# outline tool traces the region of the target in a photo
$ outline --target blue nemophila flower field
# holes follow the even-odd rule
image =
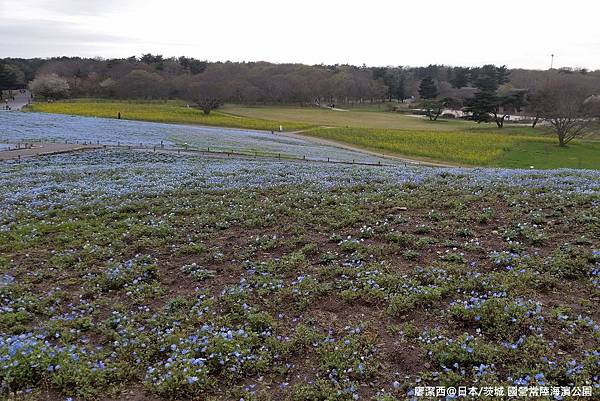
[[[600,190],[600,173],[593,171],[551,171],[535,172],[515,170],[479,169],[470,170],[422,168],[374,167],[281,161],[226,160],[201,157],[179,157],[175,155],[155,154],[122,150],[88,152],[70,155],[44,157],[22,163],[6,162],[2,165],[0,197],[4,206],[0,214],[0,218],[5,220],[19,213],[32,213],[49,208],[63,208],[86,203],[91,205],[126,196],[141,196],[171,192],[181,188],[231,189],[296,184],[329,188],[340,185],[345,186],[359,185],[363,183],[386,183],[390,185],[448,185],[476,193],[485,189],[510,187],[526,195],[534,196],[539,191],[551,191],[573,194],[597,194]],[[535,241],[539,235],[538,230],[518,223],[514,227],[507,228],[505,235],[509,240],[516,236],[530,236]],[[422,223],[415,231],[424,233],[429,227]],[[364,228],[360,235],[364,237],[368,229]]]
[[[537,171],[353,166],[257,159],[226,159],[109,149],[0,163],[0,395],[11,400],[121,399],[131,393],[150,399],[263,400],[413,400],[415,386],[589,386],[600,393],[600,173],[591,171]]]
[[[0,142],[35,141],[51,141],[75,143],[86,143],[111,145],[153,147],[177,147],[189,149],[209,149],[222,152],[232,151],[250,154],[257,152],[261,154],[284,155],[324,160],[340,160],[361,162],[386,163],[390,160],[358,152],[322,145],[300,138],[283,136],[268,132],[214,127],[158,123],[40,113],[1,113],[0,118]]]

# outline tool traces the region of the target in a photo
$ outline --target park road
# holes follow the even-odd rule
[[[30,102],[31,98],[31,93],[26,89],[23,94],[18,90],[12,90],[11,92],[7,91],[3,91],[2,95],[2,99],[0,103],[0,109],[5,110],[7,105],[9,106],[10,110],[15,111],[19,111]],[[14,97],[14,100],[11,98]]]

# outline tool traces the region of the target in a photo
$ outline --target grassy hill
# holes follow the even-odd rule
[[[334,111],[326,109],[290,107],[248,107],[227,105],[222,112],[252,118],[260,118],[298,122],[302,121],[328,127],[309,130],[303,134],[352,145],[391,155],[404,155],[430,161],[434,160],[467,165],[519,168],[579,168],[600,169],[600,142],[597,134],[588,136],[585,140],[575,141],[566,148],[558,148],[556,139],[549,128],[541,126],[535,129],[523,124],[508,124],[501,130],[493,124],[482,124],[461,120],[445,120],[433,121],[417,116],[381,111],[374,107],[351,109],[347,111]]]
[[[372,105],[340,111],[310,107],[289,107],[279,106],[249,107],[229,104],[208,116],[180,101],[154,102],[122,101],[111,101],[91,99],[73,101],[34,104],[30,110],[43,112],[116,118],[118,113],[125,119],[172,123],[197,124],[225,127],[265,130],[277,130],[281,124],[285,131],[301,131],[305,135],[337,142],[389,155],[403,156],[430,161],[446,162],[460,165],[520,168],[574,168],[600,169],[600,144],[597,134],[572,143],[566,148],[559,148],[555,138],[547,127],[532,128],[526,125],[508,124],[502,130],[491,124],[481,124],[460,120],[448,120],[430,121],[422,117],[390,112],[380,111],[380,106]]]

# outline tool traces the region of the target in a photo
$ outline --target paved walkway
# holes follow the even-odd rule
[[[29,103],[31,94],[28,90],[25,90],[25,93],[22,93],[18,90],[12,90],[12,96],[14,96],[14,101],[7,91],[3,91],[2,99],[0,102],[0,109],[6,111],[6,106],[8,105],[12,111],[16,111],[20,110]],[[8,100],[8,102],[5,101]]]
[[[11,144],[11,150],[0,150],[0,161],[5,160],[16,160],[38,156],[65,153],[83,150],[87,150],[101,148],[104,146],[100,145],[65,144],[55,143],[35,143],[25,148],[25,144],[22,144],[20,149],[14,149],[18,145]]]

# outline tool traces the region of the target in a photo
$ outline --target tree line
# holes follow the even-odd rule
[[[515,89],[537,90],[553,74],[576,76],[596,93],[600,93],[600,71],[571,70],[567,69],[548,71],[524,70],[509,70],[504,67],[487,66],[479,67],[456,67],[437,65],[422,67],[373,67],[346,65],[275,64],[266,62],[209,62],[189,57],[165,58],[160,55],[145,54],[141,56],[121,59],[107,59],[70,57],[22,59],[10,58],[0,59],[0,84],[4,89],[25,87],[36,78],[54,74],[67,82],[69,90],[59,96],[84,97],[104,97],[130,99],[161,99],[194,97],[200,90],[225,102],[273,104],[277,103],[294,104],[325,102],[345,104],[363,102],[402,101],[413,98],[432,98],[422,95],[421,88],[424,79],[435,86],[435,95],[462,100],[469,98],[480,88],[490,91],[497,85],[505,91]]]

